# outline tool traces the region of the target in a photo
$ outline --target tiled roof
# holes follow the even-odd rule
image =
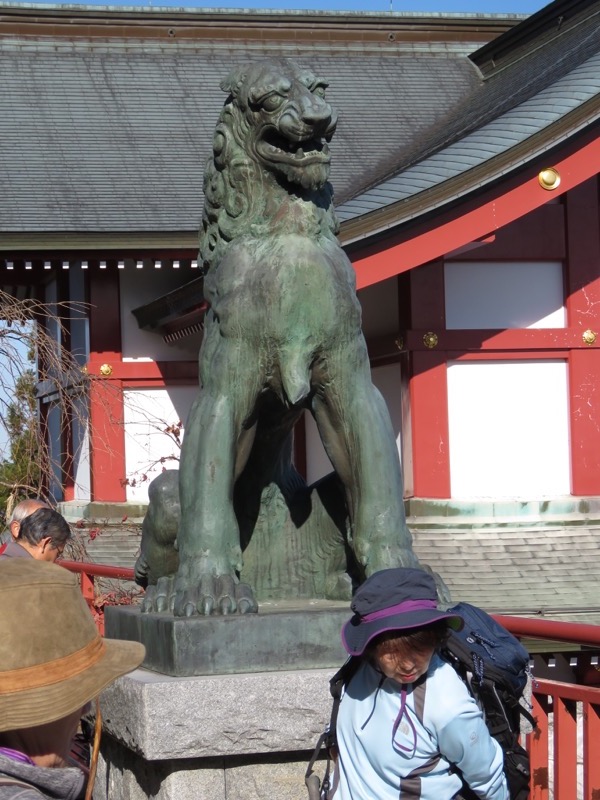
[[[446,118],[435,124],[421,140],[392,165],[383,165],[375,172],[370,185],[337,209],[340,221],[348,221],[398,205],[398,219],[405,222],[415,216],[479,187],[520,166],[600,118],[600,2],[571,3],[571,7],[583,6],[579,12],[559,23],[558,13],[565,3],[556,1],[545,13],[555,6],[557,15],[552,37],[545,26],[538,38],[528,41],[528,47],[511,60],[505,57],[500,66],[488,68],[486,80],[456,106]],[[518,38],[518,31],[524,24],[504,35],[503,39]],[[368,229],[368,236],[378,230],[375,221]],[[432,192],[444,184],[446,193]],[[354,239],[348,232],[344,240],[348,242]]]
[[[465,600],[493,612],[583,622],[600,623],[600,599],[598,593],[600,582],[600,561],[597,556],[600,537],[600,525],[596,524],[573,527],[555,526],[483,527],[413,528],[414,549],[421,561],[439,573],[450,590],[453,601]]]
[[[380,161],[390,162],[414,140],[419,139],[480,83],[479,73],[467,56],[482,42],[482,25],[464,23],[456,32],[447,19],[440,33],[414,34],[407,20],[379,22],[378,38],[372,39],[373,18],[346,21],[346,28],[365,26],[365,36],[350,35],[321,14],[318,25],[326,25],[324,34],[282,35],[290,19],[283,15],[265,29],[254,21],[243,31],[211,38],[211,26],[220,20],[218,12],[195,24],[203,35],[189,36],[188,19],[180,37],[180,18],[170,27],[163,11],[148,30],[131,12],[124,22],[115,10],[99,28],[72,10],[79,31],[66,32],[32,14],[14,30],[0,27],[0,232],[196,231],[201,217],[203,167],[210,150],[214,128],[224,97],[217,85],[234,65],[249,59],[288,55],[311,66],[330,81],[329,97],[341,114],[333,145],[332,182],[340,201],[354,194],[356,185],[366,185]],[[148,9],[139,18],[153,18]]]

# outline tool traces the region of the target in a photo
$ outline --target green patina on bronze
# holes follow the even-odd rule
[[[175,616],[256,611],[258,597],[313,597],[348,598],[354,585],[379,568],[417,564],[404,515],[401,470],[387,407],[372,383],[352,265],[338,244],[329,175],[329,141],[335,131],[337,115],[325,98],[326,83],[312,72],[286,60],[250,63],[235,70],[220,86],[228,95],[215,132],[212,158],[207,166],[200,255],[205,271],[205,295],[210,304],[200,356],[201,388],[186,424],[177,495],[175,476],[167,473],[157,479],[144,529],[137,579],[150,583],[144,611],[174,610]],[[292,464],[292,429],[307,409],[313,416],[336,473],[308,488]],[[172,547],[176,529],[178,553]]]

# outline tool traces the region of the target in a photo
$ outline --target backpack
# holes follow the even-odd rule
[[[440,655],[454,667],[481,709],[491,736],[497,740],[504,752],[504,768],[511,800],[528,800],[530,788],[530,766],[528,753],[519,743],[521,715],[535,728],[535,720],[520,702],[530,674],[529,653],[517,639],[483,610],[467,603],[459,603],[447,611],[463,617],[464,625],[461,631],[451,631]],[[477,800],[477,796],[463,783],[462,795],[465,800]]]
[[[520,702],[530,674],[528,653],[518,640],[484,611],[467,603],[459,603],[447,611],[463,618],[465,627],[459,632],[451,630],[440,654],[457,672],[482,711],[491,736],[497,740],[504,752],[504,768],[511,800],[529,800],[530,769],[528,752],[518,743],[521,715],[535,728],[535,720]],[[363,660],[359,657],[350,657],[330,680],[330,693],[334,697],[330,722],[318,741],[305,775],[305,780],[310,800],[326,800],[330,787],[331,748],[335,746],[337,717],[343,689],[351,680]],[[322,783],[312,770],[322,748],[326,748],[326,769]],[[460,796],[466,800],[479,800],[464,781]]]

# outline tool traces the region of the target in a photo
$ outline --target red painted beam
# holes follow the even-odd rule
[[[537,168],[529,168],[516,178],[497,182],[489,191],[472,201],[467,199],[450,212],[441,209],[433,221],[408,227],[399,236],[391,234],[387,244],[383,239],[375,245],[369,245],[352,257],[359,289],[437,259],[471,242],[485,237],[582,183],[600,172],[600,138],[579,146],[576,151],[563,156],[558,155],[546,165],[557,169],[561,177],[560,187],[550,193],[539,185]]]
[[[440,330],[431,328],[438,338],[435,349],[444,351],[477,350],[506,350],[566,350],[570,349],[597,350],[600,346],[600,338],[592,346],[583,341],[581,328],[555,329],[459,330]],[[405,348],[409,350],[429,350],[424,339],[429,330],[406,330],[405,339]],[[589,323],[596,328],[596,332],[600,334],[600,316]]]
[[[447,392],[447,368],[445,352],[426,351],[413,353],[411,359],[410,404],[412,420],[413,454],[413,486],[415,496],[431,498],[450,498],[449,435]]]
[[[582,332],[589,330],[600,336],[597,310],[600,306],[600,222],[598,210],[599,200],[599,181],[597,176],[570,191],[566,199],[567,249],[567,311],[570,328]],[[573,353],[569,361],[569,384],[571,471],[572,492],[576,495],[600,495],[600,412],[598,402],[600,398],[600,358],[594,348],[590,350],[580,350]]]
[[[107,365],[111,371],[109,375],[102,378],[107,381],[122,381],[125,385],[134,384],[139,387],[147,382],[154,386],[162,386],[179,381],[195,384],[198,380],[198,360],[188,361],[137,361],[133,362],[121,361],[120,356],[111,359],[107,353],[104,357],[98,354],[93,354],[86,366],[90,375],[102,376],[101,366]]]
[[[105,384],[99,381],[91,381],[89,393],[91,442],[90,454],[92,499],[107,502],[124,502],[126,498],[125,477],[125,463],[124,412],[123,404],[122,385],[118,380]]]

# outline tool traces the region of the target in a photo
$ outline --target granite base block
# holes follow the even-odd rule
[[[102,745],[98,766],[97,779],[93,796],[95,800],[146,800],[150,798],[158,800],[275,800],[306,800],[307,794],[304,779],[308,757],[302,754],[265,758],[256,761],[228,758],[218,761],[187,760],[180,762],[147,762],[135,753],[123,751],[114,741],[107,737]]]
[[[105,611],[105,636],[112,638],[140,641],[146,646],[145,668],[164,674],[178,677],[334,667],[344,662],[346,655],[341,644],[340,631],[349,614],[348,605],[322,601],[308,602],[296,607],[284,603],[262,607],[258,614],[180,618],[164,613],[142,613],[137,607],[107,607]]]
[[[329,669],[179,678],[163,676],[141,669],[116,681],[101,696],[104,732],[94,800],[176,800],[306,800],[304,774],[310,754],[329,719],[331,708],[329,680],[334,670]]]

